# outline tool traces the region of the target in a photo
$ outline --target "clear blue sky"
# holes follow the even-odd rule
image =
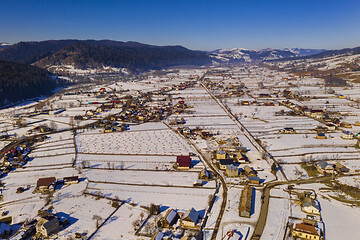
[[[158,45],[182,45],[191,49],[210,50],[239,47],[256,49],[261,48],[281,48],[292,47],[337,49],[347,47],[360,46],[360,0],[246,0],[224,0],[220,1],[204,0],[133,0],[101,1],[85,0],[81,1],[55,0],[0,0],[0,42],[15,43],[21,41],[57,39],[109,39],[123,41],[135,41]]]

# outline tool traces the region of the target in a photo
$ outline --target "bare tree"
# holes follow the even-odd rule
[[[91,219],[96,220],[96,228],[98,228],[99,227],[102,220],[102,217],[98,215],[93,215],[93,218]]]

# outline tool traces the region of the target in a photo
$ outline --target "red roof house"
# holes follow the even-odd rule
[[[177,161],[176,161],[178,169],[190,169],[191,164],[191,160],[190,156],[177,156]]]

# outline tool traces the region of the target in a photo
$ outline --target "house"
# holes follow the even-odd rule
[[[283,133],[289,134],[296,133],[296,131],[291,127],[286,127],[283,129]]]
[[[201,234],[199,232],[193,233],[195,232],[187,232],[179,239],[182,240],[197,240],[201,239],[200,236]]]
[[[336,130],[336,126],[333,124],[326,124],[326,128],[331,131],[335,131]]]
[[[234,230],[229,230],[222,239],[223,240],[239,240],[241,239],[241,235]]]
[[[334,164],[335,170],[340,173],[345,173],[349,172],[349,168],[348,168],[339,162],[338,162]]]
[[[322,161],[316,163],[315,166],[318,171],[319,172],[324,174],[327,173],[333,173],[334,171],[334,170],[333,166],[329,164],[325,161],[322,160]]]
[[[199,179],[204,180],[210,180],[211,178],[212,173],[211,172],[206,170],[207,169],[203,169],[199,174]]]
[[[41,178],[37,180],[37,183],[36,190],[40,192],[49,191],[54,190],[55,189],[56,179],[55,177],[48,177],[46,178]]]
[[[163,235],[165,234],[159,231],[157,231],[153,237],[152,236],[151,240],[162,240],[165,235]]]
[[[348,128],[352,128],[352,125],[351,124],[344,121],[340,123],[340,127]]]
[[[306,213],[320,215],[320,209],[318,205],[319,204],[316,204],[315,200],[310,197],[305,197],[302,201],[302,211],[304,211]]]
[[[312,117],[318,119],[322,118],[323,114],[324,114],[323,110],[311,110],[310,115]]]
[[[316,139],[326,139],[326,137],[324,133],[319,133],[319,131],[316,135]]]
[[[198,212],[193,208],[191,208],[184,214],[181,220],[181,225],[185,227],[195,227],[198,222],[200,217]]]
[[[202,187],[203,185],[203,181],[199,179],[197,180],[193,183],[194,188],[195,187]]]
[[[0,139],[7,139],[9,137],[7,132],[0,132]]]
[[[295,237],[299,237],[303,239],[311,239],[318,240],[322,239],[319,237],[321,236],[318,230],[312,225],[310,225],[302,223],[298,223],[293,226],[292,236]]]
[[[254,184],[260,184],[260,180],[261,181],[259,177],[255,176],[249,176],[248,179],[249,183]]]
[[[175,210],[171,209],[172,210],[168,210],[168,211],[164,218],[162,219],[161,224],[162,227],[169,227],[176,223],[179,218],[179,216],[177,212]]]
[[[3,239],[9,239],[10,236],[13,230],[12,230],[11,226],[5,223],[0,222],[0,238]]]
[[[78,176],[72,176],[70,177],[64,177],[63,180],[64,184],[68,185],[73,184],[77,184],[79,181]]]
[[[250,168],[247,164],[243,169],[246,176],[257,176],[256,172],[251,168]]]
[[[177,168],[180,169],[184,169],[182,170],[190,169],[191,165],[191,160],[190,156],[177,156],[177,162],[176,160]]]
[[[87,110],[85,114],[85,115],[90,116],[94,116],[94,111],[92,110]]]
[[[233,165],[233,160],[229,159],[220,159],[219,164],[219,168],[222,170],[226,170],[226,166],[231,165]]]
[[[346,131],[342,133],[341,138],[348,140],[352,140],[354,138],[354,134],[348,131]]]
[[[59,221],[57,217],[53,215],[47,215],[49,216],[44,216],[40,218],[36,225],[36,233],[37,235],[47,237],[53,234],[55,234],[60,231]]]
[[[104,132],[105,133],[110,133],[114,131],[115,130],[111,127],[105,127]]]
[[[221,150],[217,152],[216,155],[216,159],[220,160],[221,159],[226,159],[226,152],[223,150]]]
[[[251,215],[252,200],[253,188],[252,186],[246,185],[243,190],[241,195],[239,208],[241,218],[242,217],[248,217],[248,219]]]
[[[226,165],[226,169],[225,172],[226,176],[231,177],[238,177],[239,175],[239,168],[233,165]]]

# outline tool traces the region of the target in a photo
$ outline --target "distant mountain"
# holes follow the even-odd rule
[[[37,67],[19,63],[0,61],[0,107],[10,103],[15,103],[19,101],[31,98],[38,97],[42,95],[49,95],[56,86],[56,80],[53,79],[48,71]]]
[[[211,58],[204,52],[190,50],[181,46],[156,46],[133,42],[125,42],[106,40],[97,41],[95,40],[48,40],[50,41],[32,42],[21,42],[0,50],[0,60],[14,61],[17,62],[31,64],[44,68],[49,68],[52,66],[71,65],[75,68],[83,69],[90,68],[96,68],[106,66],[118,68],[126,68],[132,71],[143,71],[153,69],[161,69],[176,65],[202,65],[211,63]]]
[[[360,54],[360,47],[357,47],[353,48],[348,48],[337,50],[329,50],[323,51],[314,55],[306,56],[299,57],[298,59],[310,59],[321,58],[337,56],[342,55],[355,55]]]
[[[344,86],[350,83],[360,83],[360,46],[355,48],[349,48],[337,50],[328,50],[312,55],[299,57],[278,59],[279,60],[266,61],[265,64],[276,69],[287,71],[301,75],[309,75],[324,78],[325,82],[330,86]]]
[[[301,56],[306,56],[319,53],[326,50],[320,49],[302,49],[298,48],[284,49],[270,49],[254,50],[239,48],[232,49],[221,49],[210,53],[210,56],[216,60],[214,61],[225,62],[259,62],[269,60],[284,59],[293,58]]]

